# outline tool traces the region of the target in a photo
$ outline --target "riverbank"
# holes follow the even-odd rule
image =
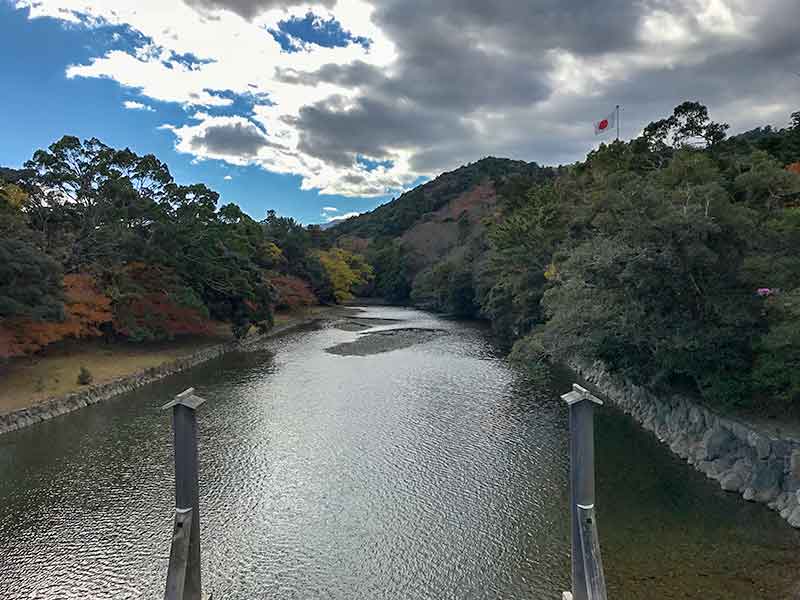
[[[0,434],[22,428],[116,396],[215,358],[231,351],[246,349],[260,341],[326,318],[336,318],[353,313],[351,308],[319,306],[296,312],[276,315],[274,328],[265,334],[248,337],[239,342],[226,332],[221,330],[202,338],[187,338],[154,344],[138,345],[123,342],[109,343],[96,342],[68,344],[41,355],[18,360],[3,367],[0,391]],[[93,376],[93,385],[78,385],[77,376],[81,367],[87,367]]]
[[[722,489],[728,492],[741,494],[745,501],[762,503],[774,510],[794,528],[800,528],[800,438],[786,431],[762,426],[717,413],[688,398],[675,394],[664,398],[607,372],[601,363],[576,362],[570,365],[591,387],[632,417],[645,429],[651,432],[673,452],[709,478],[716,480]]]

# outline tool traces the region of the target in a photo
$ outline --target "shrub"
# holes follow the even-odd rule
[[[83,365],[80,369],[77,379],[77,383],[80,385],[87,385],[91,384],[93,380],[93,376],[89,370]]]

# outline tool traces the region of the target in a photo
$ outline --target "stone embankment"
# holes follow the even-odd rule
[[[741,494],[745,500],[762,503],[775,510],[795,528],[800,528],[800,439],[784,436],[771,435],[750,424],[719,415],[694,401],[679,395],[667,397],[657,396],[646,389],[607,372],[601,363],[576,363],[570,366],[610,401],[635,419],[646,429],[652,432],[676,454],[712,479],[716,480],[725,491]]]
[[[131,391],[169,376],[201,364],[235,350],[246,350],[257,347],[260,341],[308,324],[319,319],[312,318],[276,327],[264,335],[246,339],[244,342],[227,342],[204,348],[188,355],[102,384],[97,384],[80,391],[62,396],[50,398],[32,406],[0,415],[0,434],[20,429],[42,421],[48,420]]]

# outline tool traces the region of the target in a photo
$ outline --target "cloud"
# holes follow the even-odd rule
[[[258,128],[251,124],[234,123],[229,125],[211,125],[205,128],[203,132],[193,138],[190,142],[194,151],[198,153],[203,152],[219,155],[229,155],[249,157],[257,155],[260,149],[271,144]]]
[[[233,177],[229,175],[225,175],[223,179],[226,181],[229,181],[233,179]]]
[[[212,10],[227,10],[237,14],[246,19],[252,19],[260,14],[272,10],[300,6],[307,4],[306,0],[186,0],[187,4],[201,9]],[[332,0],[316,3],[330,7],[336,3]]]
[[[342,221],[344,221],[348,219],[362,214],[361,212],[349,212],[342,215],[336,216],[331,216],[326,218],[326,223],[336,223]]]
[[[338,212],[338,208],[334,207],[326,206],[327,207],[323,207],[322,210],[324,212]]]
[[[46,16],[89,27],[125,26],[142,35],[140,47],[129,50],[113,50],[67,69],[67,77],[106,77],[148,99],[179,104],[188,118],[165,126],[175,137],[176,148],[200,160],[213,159],[300,176],[302,189],[352,196],[376,196],[399,191],[419,179],[487,155],[508,156],[550,164],[578,160],[598,144],[590,123],[622,104],[622,136],[636,136],[648,122],[666,115],[681,101],[694,98],[708,105],[714,119],[729,121],[736,132],[770,121],[782,127],[796,106],[800,65],[800,22],[787,16],[797,14],[796,0],[535,0],[322,0],[185,0],[164,11],[163,0],[17,0],[17,6],[30,8],[31,19]],[[271,34],[283,23],[307,21],[310,12],[323,23],[334,21],[354,39],[368,39],[371,43],[324,46],[293,29],[294,52],[286,52]]]
[[[139,102],[133,101],[126,101],[122,104],[126,109],[133,110],[137,110],[151,112],[155,112],[154,108],[148,105]]]
[[[177,150],[194,156],[200,159],[214,159],[223,160],[233,164],[248,164],[257,162],[259,154],[264,150],[277,147],[275,143],[270,141],[263,131],[249,120],[243,117],[217,117],[202,113],[197,113],[193,117],[199,124],[176,127],[164,124],[161,128],[173,131],[178,141],[176,145]]]

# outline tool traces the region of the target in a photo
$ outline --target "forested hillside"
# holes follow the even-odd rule
[[[159,159],[109,147],[95,139],[83,141],[66,136],[46,150],[37,151],[23,170],[0,169],[0,359],[29,354],[66,338],[113,337],[134,342],[172,338],[184,334],[202,334],[217,322],[228,323],[237,338],[246,335],[253,327],[264,330],[272,326],[274,310],[347,300],[354,288],[367,284],[372,271],[360,256],[330,246],[319,227],[306,227],[270,211],[264,221],[256,222],[233,204],[218,207],[219,194],[201,184],[179,186]]]
[[[642,384],[693,390],[711,403],[745,406],[775,413],[800,406],[800,159],[800,112],[793,114],[791,124],[784,129],[760,128],[726,140],[727,125],[711,121],[705,106],[687,101],[666,118],[650,123],[634,141],[605,143],[582,162],[554,170],[498,159],[486,159],[445,175],[366,215],[354,218],[334,229],[344,247],[357,246],[365,252],[376,271],[375,292],[396,301],[408,301],[459,315],[486,317],[514,356],[530,364],[546,359],[564,360],[576,355],[598,359]]]

